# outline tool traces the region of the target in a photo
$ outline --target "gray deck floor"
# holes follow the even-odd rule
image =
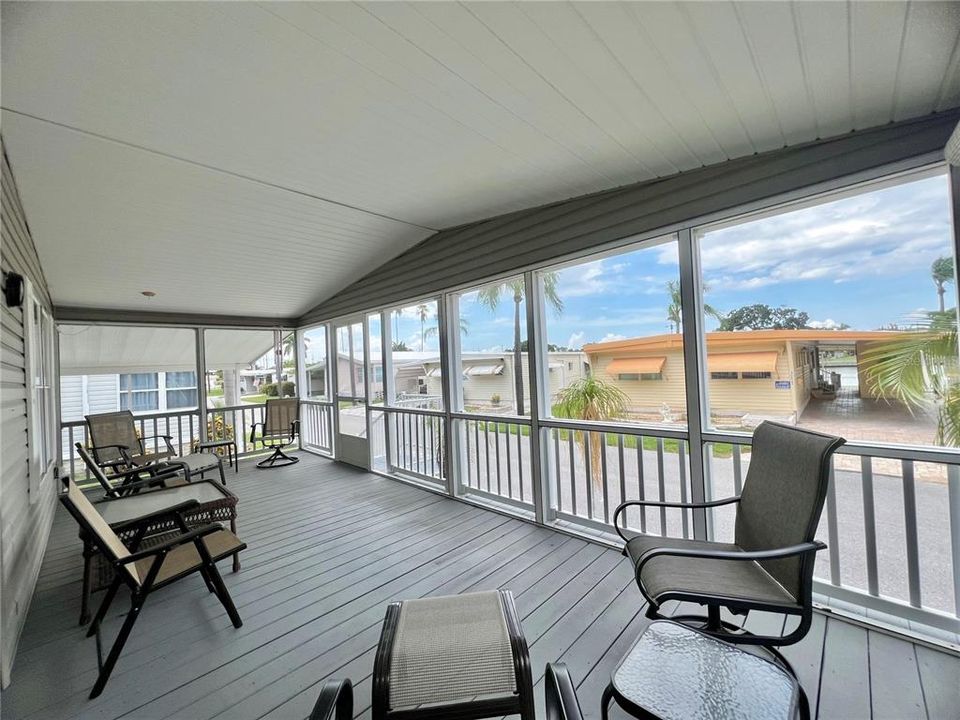
[[[563,660],[579,685],[580,698],[588,717],[599,717],[599,697],[612,668],[646,623],[629,567],[615,551],[302,453],[302,462],[289,468],[257,472],[249,461],[227,483],[240,496],[238,532],[248,545],[239,574],[223,563],[224,576],[245,623],[236,631],[198,576],[152,595],[102,697],[90,702],[86,697],[97,673],[95,645],[76,624],[79,605],[80,554],[74,522],[59,510],[13,671],[12,685],[2,694],[3,718],[290,718],[306,716],[325,677],[350,677],[356,685],[357,714],[369,717],[370,674],[385,604],[394,599],[504,587],[514,591],[531,651],[540,706],[544,663]],[[817,614],[812,631],[802,643],[786,650],[821,718],[957,718],[960,705],[960,658]],[[127,607],[119,597],[103,632],[110,643]],[[747,627],[770,628],[771,618],[751,617]]]

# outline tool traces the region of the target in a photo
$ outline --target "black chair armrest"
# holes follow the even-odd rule
[[[564,663],[548,663],[546,666],[544,682],[545,702],[545,714],[546,720],[584,720],[572,679]]]
[[[145,448],[144,441],[150,439],[162,439],[165,441],[168,450],[171,454],[176,455],[176,450],[173,445],[172,442],[173,437],[171,435],[161,434],[149,435],[141,438],[141,445]]]
[[[618,522],[619,515],[631,506],[698,509],[717,507],[730,504],[735,503],[740,501],[740,496],[734,496],[730,497],[701,503],[686,503],[663,501],[649,501],[643,500],[627,501],[620,504],[613,513],[613,523],[616,531],[621,538],[626,542],[629,540],[622,531],[627,529],[621,527]]]
[[[300,421],[299,420],[291,422],[291,427],[290,436],[291,440],[295,438],[299,435],[300,427]]]
[[[744,561],[755,561],[780,559],[826,549],[826,544],[820,541],[812,541],[781,548],[756,551],[733,551],[714,549],[675,548],[652,548],[641,555],[636,561],[636,577],[639,583],[640,576],[643,566],[655,557],[664,556],[721,560]]]
[[[341,680],[330,680],[325,683],[310,715],[308,720],[351,720],[353,716],[353,690],[350,678]]]
[[[211,523],[194,529],[171,538],[148,549],[135,552],[119,560],[120,564],[126,564],[163,554],[178,546],[189,543],[195,543],[205,536],[223,530],[222,526],[216,523]]]
[[[257,426],[261,426],[261,427],[265,428],[265,422],[254,422],[251,426],[250,442],[255,444],[256,440],[256,430]],[[261,431],[261,437],[263,432]]]
[[[195,499],[191,499],[148,514],[127,520],[111,524],[111,528],[116,532],[124,531],[129,529],[156,522],[172,517],[176,518],[186,512],[200,505],[199,501]]]

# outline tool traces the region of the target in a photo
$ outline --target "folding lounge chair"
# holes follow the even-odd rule
[[[89,697],[94,698],[101,694],[149,594],[196,572],[201,574],[209,590],[218,597],[236,628],[242,627],[242,621],[217,569],[213,556],[244,549],[245,545],[231,532],[214,523],[190,530],[182,516],[197,503],[187,502],[140,519],[142,525],[129,549],[72,480],[66,479],[66,491],[60,495],[60,501],[113,565],[116,575],[88,630],[87,637],[96,636],[100,671]],[[122,584],[127,584],[131,594],[131,607],[105,661],[101,657],[100,626]],[[168,517],[173,519],[181,533],[164,542],[143,550],[139,549],[148,524]]]
[[[114,499],[124,497],[150,487],[168,487],[187,483],[186,479],[182,474],[182,468],[178,465],[162,463],[138,467],[133,467],[126,470],[116,470],[112,475],[107,475],[83,444],[78,442],[75,448],[88,470],[103,488],[107,498]]]
[[[133,468],[142,467],[161,462],[175,464],[182,469],[188,481],[194,474],[202,477],[205,472],[218,469],[221,484],[226,484],[221,457],[213,453],[194,453],[186,455],[178,455],[170,435],[160,435],[141,437],[137,435],[134,417],[130,410],[86,415],[93,457],[100,467],[115,472]],[[145,441],[153,440],[155,444],[154,451],[148,451]],[[164,447],[159,447],[158,440],[163,440]]]
[[[273,450],[269,457],[257,463],[257,467],[262,468],[281,467],[297,463],[299,458],[285,454],[282,449],[291,444],[298,437],[300,425],[299,416],[299,400],[295,398],[278,398],[265,401],[264,422],[254,424],[251,430],[250,443],[261,442],[264,446]],[[257,427],[262,428],[258,437]]]
[[[815,538],[829,480],[831,455],[844,443],[844,439],[765,421],[754,431],[750,464],[741,496],[702,503],[631,501],[621,504],[614,513],[615,528],[625,542],[624,553],[633,563],[637,585],[648,604],[647,617],[659,618],[661,605],[670,599],[707,605],[707,617],[684,615],[672,619],[702,626],[703,630],[727,642],[760,645],[779,657],[774,647],[799,642],[808,631],[812,620],[812,580],[816,553],[827,546]],[[622,521],[629,506],[643,506],[703,509],[736,504],[735,538],[733,544],[645,535],[628,535]],[[760,636],[747,633],[721,620],[721,607],[740,615],[756,610],[800,617],[797,627],[786,635]]]

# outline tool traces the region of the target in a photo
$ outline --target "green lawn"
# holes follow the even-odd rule
[[[267,400],[267,396],[264,394],[254,394],[252,395],[247,395],[241,396],[241,402],[251,404],[263,404]]]
[[[215,388],[207,390],[207,397],[222,397],[224,394],[223,388]]]

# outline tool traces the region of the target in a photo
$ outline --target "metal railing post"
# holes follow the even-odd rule
[[[702,437],[703,428],[708,423],[709,403],[706,386],[701,369],[705,365],[706,353],[702,323],[702,290],[699,257],[692,229],[686,228],[678,232],[684,368],[688,433],[690,449],[689,456],[691,476],[691,502],[700,503],[706,501],[709,467],[705,460],[705,450]],[[699,540],[707,540],[707,523],[705,510],[693,511],[693,537]]]
[[[194,329],[195,334],[198,405],[198,428],[199,442],[207,441],[207,383],[204,336],[204,329],[199,327]]]
[[[544,324],[545,312],[543,287],[541,277],[532,271],[524,272],[528,350],[527,356],[528,364],[530,411],[530,438],[531,487],[536,522],[543,523],[553,520],[555,516],[551,499],[551,485],[550,458],[542,439],[540,421],[541,413],[547,412],[549,397],[549,379],[547,375],[547,343]]]

